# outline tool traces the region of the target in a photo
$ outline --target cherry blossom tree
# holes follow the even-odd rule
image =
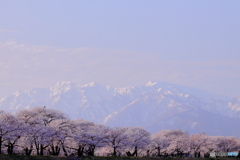
[[[164,156],[162,155],[166,154],[167,149],[170,144],[170,140],[162,133],[164,132],[159,132],[157,133],[156,133],[152,135],[151,136],[151,143],[149,147],[152,148],[152,152],[156,151],[156,155],[159,156]]]
[[[23,150],[25,153],[25,155],[31,155],[32,151],[33,153],[34,147],[34,140],[32,136],[32,128],[28,126],[26,126],[24,131],[18,142],[18,147],[22,149],[23,149]]]
[[[33,111],[33,109],[25,109],[21,110],[16,113],[16,117],[22,122],[31,126],[39,125],[41,123],[38,120],[38,113]]]
[[[104,147],[106,145],[107,139],[107,138],[106,134],[109,129],[106,127],[102,125],[95,124],[94,126],[90,126],[88,130],[85,135],[85,137],[88,139],[87,144],[88,148],[86,149],[86,153],[90,156],[94,156],[94,154],[96,147]]]
[[[55,149],[53,146],[54,145],[53,140],[54,138],[55,140],[54,142],[58,141],[56,139],[58,134],[57,129],[50,125],[56,121],[59,121],[58,126],[59,124],[58,129],[62,126],[60,124],[64,122],[68,119],[66,115],[60,111],[52,109],[48,109],[44,107],[34,107],[36,108],[22,110],[17,113],[17,116],[20,121],[28,125],[29,130],[26,130],[31,133],[31,137],[32,138],[28,137],[28,142],[33,142],[38,155],[43,155],[44,150],[51,146],[53,150],[54,148],[55,150],[51,153],[55,154],[59,153],[59,146],[58,145]],[[30,152],[31,145],[26,148],[23,147],[25,151]]]
[[[25,129],[26,129],[23,123],[19,122],[17,118],[14,117],[14,129],[15,127],[14,131],[9,132],[9,134],[5,136],[6,140],[5,146],[7,147],[7,150],[8,154],[13,154],[14,150],[14,149],[17,145],[19,140],[23,135]]]
[[[188,145],[189,148],[188,149],[191,155],[195,157],[200,157],[201,153],[202,151],[202,153],[206,152],[205,146],[206,148],[207,135],[205,133],[201,133],[199,134],[194,134],[189,136]]]
[[[125,133],[127,129],[128,128],[119,127],[115,127],[117,128],[109,129],[110,130],[106,133],[107,137],[107,144],[112,150],[112,151],[111,155],[113,156],[117,156],[117,154],[121,154],[120,153],[127,144],[128,138],[127,134]]]
[[[217,145],[216,147],[217,141],[217,136],[211,136],[207,135],[206,137],[206,141],[205,145],[204,149],[205,147],[204,157],[209,157],[210,156],[210,152],[217,151]]]
[[[16,143],[21,136],[22,130],[23,130],[22,125],[18,120],[18,119],[11,114],[3,112],[1,112],[0,115],[0,155],[2,152],[3,142],[6,142],[5,145],[7,148],[8,153],[11,154],[13,153],[13,149]]]
[[[50,146],[51,141],[51,137],[53,136],[55,132],[53,128],[46,126],[41,126],[33,128],[35,129],[33,135],[32,135],[34,140],[34,144],[37,152],[37,155],[44,155],[44,150],[49,146]]]
[[[48,109],[44,107],[36,107],[30,110],[34,113],[38,115],[35,117],[39,123],[45,126],[47,126],[52,122],[56,120],[63,120],[67,119],[67,116],[62,112],[58,110],[52,109]]]
[[[125,150],[127,155],[130,156],[138,156],[138,154],[139,150],[143,150],[150,142],[150,133],[143,129],[139,127],[127,127],[125,133],[126,134],[128,138],[127,142],[128,145],[125,146]]]
[[[216,151],[230,152],[235,151],[239,149],[240,149],[239,146],[239,142],[237,138],[235,137],[229,137],[217,136],[216,139],[217,139],[216,142]]]
[[[88,138],[88,132],[91,127],[95,126],[96,125],[92,122],[87,121],[80,119],[76,119],[78,120],[74,120],[73,122],[75,126],[72,131],[72,135],[70,139],[68,141],[69,146],[66,148],[71,149],[72,149],[76,151],[78,156],[83,156],[83,155],[90,140]]]
[[[67,139],[69,139],[72,135],[72,131],[75,126],[71,120],[69,119],[62,119],[60,120],[56,120],[49,125],[54,131],[54,132],[51,138],[50,139],[51,142],[49,147],[48,150],[51,155],[55,155],[55,156],[59,155],[61,148],[62,148],[65,155],[66,156],[68,156],[68,154],[66,150],[66,143]]]
[[[167,152],[165,153],[172,155],[183,156],[183,155],[187,149],[188,141],[187,143],[188,139],[188,135],[187,132],[184,132],[180,130],[163,130],[161,134],[169,141],[169,145],[167,149]]]
[[[201,154],[208,158],[210,152],[214,151],[219,152],[231,152],[240,150],[240,139],[235,137],[210,136],[203,133],[190,135],[186,132],[179,130],[164,130],[152,135],[144,129],[137,127],[123,127],[109,128],[103,125],[79,119],[75,120],[71,120],[63,113],[57,110],[45,108],[46,107],[36,107],[31,109],[22,110],[13,115],[0,110],[0,154],[7,152],[8,154],[12,154],[18,151],[23,151],[27,155],[31,155],[35,150],[38,155],[43,155],[47,152],[52,155],[57,156],[62,153],[66,156],[73,154],[80,156],[87,155],[94,156],[96,152],[102,149],[102,151],[110,149],[109,151],[112,156],[116,156],[125,153],[129,156],[138,156],[145,151],[148,155],[152,154],[158,156],[176,156],[191,155],[195,157],[200,157]]]

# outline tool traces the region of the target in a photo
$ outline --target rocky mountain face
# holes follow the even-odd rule
[[[46,107],[60,110],[67,114],[73,119],[80,118],[114,127],[117,126],[140,126],[153,133],[166,129],[181,129],[192,134],[197,133],[204,132],[211,135],[240,136],[240,131],[238,127],[240,124],[240,97],[231,97],[213,94],[203,91],[170,83],[160,82],[148,82],[142,85],[133,87],[115,88],[108,86],[95,83],[91,83],[83,86],[78,86],[70,82],[63,81],[56,84],[49,88],[34,88],[30,90],[22,92],[17,92],[0,100],[0,109],[10,112],[15,112],[21,109],[39,106],[46,106]]]

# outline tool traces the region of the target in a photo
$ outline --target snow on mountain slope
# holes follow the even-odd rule
[[[235,128],[229,128],[230,123],[237,124],[240,122],[240,97],[235,97],[235,98],[214,94],[188,87],[184,87],[180,85],[172,84],[164,82],[153,82],[149,81],[144,84],[134,87],[116,88],[96,83],[92,83],[82,86],[78,86],[70,82],[63,81],[57,83],[49,88],[34,88],[30,90],[21,92],[16,92],[13,94],[0,100],[0,109],[1,109],[11,112],[15,112],[24,108],[29,108],[37,106],[48,106],[46,107],[60,110],[67,114],[72,118],[80,118],[112,126],[140,126],[145,128],[152,132],[156,132],[162,129],[184,129],[193,133],[198,132],[203,132],[215,134],[240,134],[233,129]],[[224,128],[216,125],[216,120],[228,127],[230,131],[224,131]]]
[[[206,132],[206,133],[214,135],[229,135],[240,136],[240,131],[232,125],[236,126],[240,125],[240,119],[229,116],[215,112],[211,112],[203,108],[205,104],[197,99],[192,98],[188,95],[181,95],[175,96],[171,94],[161,95],[163,94],[152,94],[136,100],[114,112],[104,119],[104,124],[111,126],[139,126],[144,128],[153,133],[160,130],[169,129],[180,129],[188,131],[193,134],[194,133]],[[236,111],[229,110],[226,106],[225,110],[231,113]],[[224,104],[221,104],[222,109]]]

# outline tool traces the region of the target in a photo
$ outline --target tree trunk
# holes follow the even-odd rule
[[[40,146],[36,141],[35,139],[34,141],[35,147],[37,151],[37,154],[39,157],[40,153],[39,151],[40,151],[39,147],[40,149],[39,145]]]
[[[2,137],[0,137],[0,154],[2,154]]]
[[[157,148],[158,155],[156,156],[160,157],[161,152],[160,154],[160,148]]]
[[[62,147],[62,148],[65,156],[68,157],[68,154],[63,144]]]
[[[79,145],[78,151],[77,149],[78,152],[78,156],[80,156],[78,157],[83,156],[84,150],[85,147],[83,146],[84,147],[80,146]]]
[[[117,155],[116,148],[117,147],[113,147],[114,151],[113,149],[113,156],[116,156]]]
[[[8,143],[7,147],[8,147],[7,151],[9,155],[13,154],[13,150],[14,146],[12,143]]]
[[[33,148],[32,145],[28,150],[28,147],[24,149],[26,155],[30,156],[32,152]]]
[[[127,150],[126,154],[129,158],[131,155],[132,154],[128,151]]]
[[[147,150],[146,155],[148,158],[150,155],[150,150]]]
[[[52,155],[58,156],[60,152],[60,148],[61,147],[57,146],[52,145],[49,150],[49,153]]]
[[[88,156],[94,156],[94,154],[95,146],[89,146],[88,150],[87,151]]]
[[[40,154],[42,157],[43,153],[44,148],[42,144],[40,146]]]
[[[133,155],[135,155],[137,158],[138,154],[138,147],[135,147],[135,149]]]

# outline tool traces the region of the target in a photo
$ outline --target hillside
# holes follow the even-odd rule
[[[48,106],[46,107],[60,110],[67,114],[73,119],[80,118],[114,127],[117,126],[139,126],[144,128],[153,133],[166,129],[181,129],[190,132],[191,134],[195,133],[204,132],[211,135],[240,136],[240,131],[233,126],[240,126],[240,97],[231,97],[219,95],[188,87],[164,82],[147,82],[141,85],[133,87],[117,88],[112,87],[96,83],[91,83],[82,86],[78,86],[70,82],[61,81],[48,88],[34,88],[27,91],[18,91],[7,97],[0,99],[0,109],[10,112],[15,112],[22,109],[38,106]]]

